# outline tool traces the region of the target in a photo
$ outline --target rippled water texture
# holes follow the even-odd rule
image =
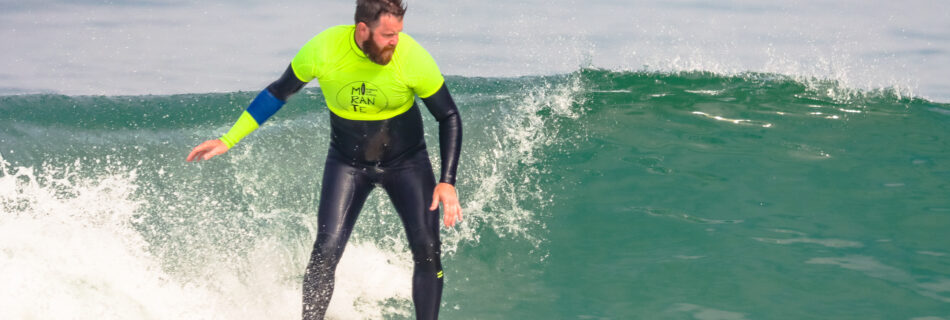
[[[419,0],[410,2],[404,28],[436,58],[463,115],[465,138],[458,185],[466,221],[442,232],[446,278],[442,314],[447,319],[863,319],[950,320],[950,129],[950,5],[937,1],[870,2],[862,1],[723,2],[574,0],[497,2]],[[352,23],[352,0],[314,1],[0,1],[0,160],[0,319],[293,319],[299,317],[301,276],[316,234],[316,207],[330,127],[324,99],[314,83],[293,98],[267,124],[220,159],[193,165],[183,161],[191,146],[224,133],[257,92],[281,73],[302,44],[328,26]],[[368,200],[338,270],[330,319],[409,319],[411,262],[402,228],[385,194],[377,191]],[[439,164],[435,122],[426,119],[430,155]]]
[[[859,91],[825,80],[752,73],[743,74],[622,72],[586,69],[558,76],[510,78],[447,78],[463,114],[466,131],[458,186],[467,219],[456,229],[443,229],[446,275],[443,316],[464,319],[950,319],[950,252],[945,231],[950,227],[949,106],[887,90]],[[0,97],[0,281],[0,314],[0,318],[37,318],[127,319],[131,318],[250,319],[295,318],[299,311],[300,278],[315,234],[315,211],[329,128],[322,95],[314,87],[294,97],[269,123],[219,160],[187,165],[182,159],[193,144],[223,132],[255,93],[112,97],[33,95]],[[409,255],[398,219],[384,194],[376,191],[369,199],[341,264],[330,316],[335,319],[411,317]],[[429,146],[436,146],[435,123],[427,120]]]

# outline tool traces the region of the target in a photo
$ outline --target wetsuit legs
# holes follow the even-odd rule
[[[325,167],[318,211],[318,232],[310,260],[306,269],[303,286],[303,320],[323,319],[334,289],[335,270],[360,211],[373,186],[372,181],[358,168],[347,165],[335,157],[328,157]]]
[[[403,223],[413,255],[414,267],[412,295],[418,319],[437,319],[443,285],[438,219],[438,211],[428,211],[435,185],[435,181],[427,153],[424,149],[415,153],[388,166],[380,167],[352,165],[331,150],[326,163],[318,213],[318,236],[304,277],[303,294],[303,319],[322,319],[328,306],[333,289],[335,269],[361,209],[374,184],[379,184],[386,190]]]
[[[416,311],[417,319],[437,319],[440,306],[443,284],[443,273],[440,259],[441,253],[439,235],[439,212],[429,210],[435,185],[435,181],[427,154],[423,151],[408,162],[412,165],[383,176],[382,184],[400,216],[412,251],[414,264],[413,287],[412,296]]]

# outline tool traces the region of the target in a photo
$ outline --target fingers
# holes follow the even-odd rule
[[[186,160],[186,161],[191,162],[197,160],[201,160],[203,155],[208,151],[209,147],[207,141],[206,141],[193,148],[191,152],[189,154]]]
[[[443,203],[444,215],[444,224],[449,227],[454,226],[455,222],[455,216],[453,210],[448,201]],[[429,209],[431,211],[437,210],[439,202],[441,199],[438,191],[435,191],[433,197],[433,201]],[[446,200],[450,199],[445,199]]]
[[[438,205],[440,200],[440,197],[438,192],[434,192],[433,197],[433,201],[429,209],[431,211],[438,209]]]
[[[444,224],[448,227],[453,227],[455,223],[454,215],[449,213],[446,209],[446,212],[444,216]]]
[[[461,208],[458,201],[450,201],[443,203],[444,215],[444,224],[449,227],[453,227],[457,222],[461,222]]]
[[[441,201],[444,215],[444,224],[448,227],[452,227],[462,219],[461,207],[458,200],[456,192],[453,186],[449,184],[441,183],[435,187],[433,194],[433,202],[429,210],[436,210]]]
[[[186,159],[187,163],[188,162],[203,160],[208,160],[227,151],[227,148],[217,140],[210,140],[204,142],[197,146],[191,151]]]
[[[452,227],[454,226],[455,222],[454,218],[451,215],[447,214],[444,217],[444,224],[448,227]]]
[[[204,152],[203,150],[199,149],[200,146],[193,149],[188,156],[186,160],[187,162],[191,162],[200,159]]]
[[[444,221],[445,225],[449,227],[453,227],[457,222],[461,222],[461,209],[457,206],[447,206],[446,212],[444,217]]]

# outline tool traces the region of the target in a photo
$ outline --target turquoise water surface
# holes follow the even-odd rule
[[[446,282],[441,313],[443,319],[865,319],[950,320],[950,60],[950,2],[919,0],[892,2],[798,0],[794,1],[469,1],[409,0],[404,29],[434,56],[461,111],[465,131],[458,183],[465,219],[457,228],[442,230]],[[260,129],[222,157],[196,164],[183,161],[192,146],[226,132],[257,92],[279,76],[299,48],[322,29],[352,22],[353,0],[283,1],[0,0],[0,183],[0,319],[299,319],[302,274],[316,235],[316,210],[330,130],[326,105],[317,83],[310,84]],[[371,194],[340,264],[329,319],[412,319],[410,256],[400,222],[383,191]],[[424,112],[429,152],[438,171],[437,124]]]
[[[446,273],[443,318],[454,319],[950,319],[950,251],[945,233],[950,224],[949,106],[888,91],[856,91],[827,81],[770,74],[654,73],[585,69],[558,76],[507,78],[448,77],[467,128],[458,185],[466,219],[457,229],[443,229]],[[158,96],[85,96],[25,95],[0,97],[0,156],[0,283],[10,290],[0,302],[2,318],[287,319],[298,317],[300,280],[315,234],[316,204],[329,131],[327,110],[318,89],[299,94],[267,125],[220,159],[192,165],[182,160],[192,145],[226,130],[254,92]],[[331,318],[410,318],[409,281],[412,266],[398,219],[383,192],[375,192],[367,204],[341,264]],[[427,119],[429,146],[436,146],[435,123]]]

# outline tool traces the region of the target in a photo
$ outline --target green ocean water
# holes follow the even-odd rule
[[[442,231],[446,281],[441,317],[456,319],[950,319],[950,150],[950,106],[888,91],[857,91],[828,81],[771,74],[742,74],[627,72],[585,69],[564,75],[509,78],[448,77],[447,82],[460,107],[465,131],[458,186],[465,216],[461,226]],[[107,96],[16,95],[0,97],[0,286],[10,289],[0,301],[0,318],[159,319],[291,319],[299,316],[300,279],[315,235],[317,200],[329,132],[327,109],[318,88],[309,88],[296,96],[267,124],[222,157],[194,165],[183,161],[192,146],[225,132],[256,93],[246,92],[151,96]],[[340,266],[330,318],[412,318],[408,286],[411,267],[402,229],[384,193],[376,191],[366,205]],[[436,123],[425,114],[430,155],[438,163]]]

